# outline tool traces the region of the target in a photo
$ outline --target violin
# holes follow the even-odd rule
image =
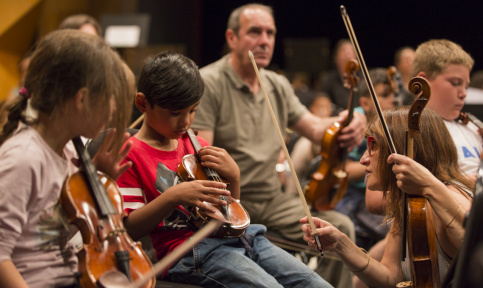
[[[203,202],[215,211],[215,213],[206,212],[194,207],[190,210],[190,222],[199,229],[206,225],[209,222],[214,219],[222,222],[221,226],[213,233],[213,236],[218,237],[233,238],[242,236],[250,223],[250,218],[248,213],[240,203],[240,201],[235,199],[230,196],[216,196],[228,204],[224,206],[216,205],[207,202]],[[185,155],[177,169],[178,174],[184,181],[201,180],[208,180],[220,182],[225,182],[215,170],[202,166],[198,152],[202,148],[193,130],[188,129],[187,134],[196,152],[196,155],[191,154]]]
[[[431,207],[425,197],[403,193],[404,200],[402,202],[405,206],[403,212],[405,216],[403,218],[403,239],[402,244],[403,258],[405,258],[406,242],[408,247],[411,272],[411,280],[414,287],[440,287],[439,270],[436,237]],[[408,116],[408,125],[406,146],[407,156],[412,159],[414,158],[414,147],[413,143],[414,135],[419,133],[419,119],[424,108],[429,100],[431,93],[429,83],[424,78],[418,77],[414,77],[409,83],[409,91],[418,97],[410,108]]]
[[[403,101],[400,88],[400,78],[397,72],[398,72],[396,67],[395,66],[391,66],[386,69],[386,74],[389,85],[392,93],[394,94],[395,98],[394,105],[395,107],[399,107],[403,105]]]
[[[123,207],[123,200],[115,181],[104,175],[99,175],[86,150],[81,139],[77,137],[72,139],[83,168],[78,172],[68,177],[65,182],[61,194],[60,201],[70,223],[78,227],[83,239],[83,246],[77,255],[79,260],[80,284],[84,287],[112,287],[116,285],[126,285],[151,271],[152,265],[148,257],[142,249],[140,242],[135,243],[128,235],[123,224],[123,218],[125,214]],[[155,278],[153,277],[141,287],[155,287]]]
[[[467,125],[470,122],[477,126],[479,130],[480,129],[483,129],[483,122],[480,120],[475,116],[468,112],[461,112],[459,118],[458,116],[457,121],[461,122],[463,125]]]
[[[323,134],[321,145],[321,161],[316,171],[311,174],[309,183],[305,187],[305,196],[308,202],[312,204],[312,207],[319,211],[332,210],[344,195],[348,184],[348,175],[345,168],[348,152],[346,148],[340,148],[336,140],[340,134],[342,129],[350,123],[353,117],[353,109],[355,105],[355,95],[358,91],[357,87],[359,80],[356,73],[359,69],[359,64],[354,59],[347,62],[345,69],[345,84],[350,90],[350,95],[348,107],[348,116],[345,122],[342,123],[336,122]]]

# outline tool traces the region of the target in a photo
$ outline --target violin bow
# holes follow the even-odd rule
[[[130,288],[139,288],[152,278],[163,272],[176,261],[178,260],[203,239],[211,235],[221,226],[222,222],[215,219],[207,224],[202,228],[194,234],[186,241],[181,245],[175,249],[160,261],[154,265],[152,269],[145,275],[129,285],[123,287]]]
[[[377,97],[366,65],[355,35],[350,19],[345,8],[342,4],[340,8],[343,20],[352,43],[362,71],[370,92],[373,101],[383,128],[391,153],[397,153],[396,149],[385,120],[382,114],[382,111]]]
[[[128,128],[131,129],[135,129],[144,119],[144,113],[139,117],[131,124],[130,125]]]
[[[298,192],[308,219],[317,247],[320,252],[321,257],[325,256],[324,255],[323,248],[317,233],[317,231],[304,195],[299,181],[297,176],[295,172],[294,166],[287,148],[279,126],[275,117],[275,115],[263,83],[257,66],[252,52],[250,50],[248,53],[255,71],[261,88],[264,95],[265,100],[273,122],[275,127],[287,161],[290,167],[291,174],[294,182],[296,186]]]

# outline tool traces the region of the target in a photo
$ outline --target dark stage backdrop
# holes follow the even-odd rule
[[[427,1],[357,0],[345,1],[323,0],[268,0],[259,2],[273,7],[278,31],[275,52],[272,63],[273,69],[287,69],[294,56],[306,61],[309,57],[323,70],[329,69],[332,63],[330,53],[337,40],[348,37],[340,13],[340,4],[345,5],[349,14],[368,68],[392,66],[394,53],[401,46],[411,46],[416,48],[418,44],[427,40],[446,38],[459,44],[475,58],[475,67],[473,71],[483,69],[483,57],[482,53],[483,41],[483,1],[454,0],[442,1]],[[253,1],[229,0],[139,0],[139,12],[152,14],[152,24],[150,34],[150,45],[179,42],[187,44],[187,55],[195,60],[200,67],[215,61],[223,54],[224,40],[227,19],[232,9]],[[313,54],[316,43],[320,43],[322,52]],[[292,49],[288,56],[286,47],[290,45],[302,50]]]

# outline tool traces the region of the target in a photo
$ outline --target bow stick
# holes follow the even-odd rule
[[[268,108],[273,122],[275,127],[287,161],[290,167],[292,177],[295,184],[301,200],[309,222],[311,228],[313,233],[312,237],[313,236],[316,242],[317,247],[322,257],[324,256],[323,248],[317,233],[316,228],[311,215],[299,181],[297,176],[291,159],[283,137],[274,114],[272,107],[265,89],[257,66],[252,52],[250,50],[248,53],[255,71],[266,102]]]
[[[141,278],[131,284],[127,286],[123,283],[119,286],[111,286],[107,288],[115,288],[119,287],[130,288],[136,288],[140,287],[146,283],[150,279],[156,276],[164,271],[171,265],[178,260],[197,244],[202,240],[212,234],[221,226],[222,222],[217,220],[212,220],[202,228],[194,234],[186,241],[181,245],[171,252],[160,261],[153,266],[152,270],[145,275]]]
[[[382,114],[378,99],[375,92],[369,73],[359,46],[357,40],[356,36],[353,29],[348,15],[345,7],[342,4],[340,8],[343,20],[352,43],[357,57],[367,84],[373,101],[383,128],[391,153],[397,153],[394,143],[390,134],[385,120]]]

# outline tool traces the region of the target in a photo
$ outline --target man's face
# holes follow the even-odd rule
[[[416,53],[412,50],[410,49],[406,49],[401,52],[399,63],[397,63],[397,69],[404,75],[408,75],[413,62],[414,62],[415,54]]]
[[[357,59],[356,56],[354,49],[351,43],[346,43],[339,47],[335,59],[336,65],[338,70],[341,75],[345,70],[345,69],[347,62],[353,59]]]
[[[261,68],[267,67],[270,63],[273,53],[275,41],[276,28],[273,17],[266,11],[260,8],[246,8],[240,16],[240,28],[237,35],[233,34],[227,36],[227,40],[230,47],[239,64],[244,66],[247,65],[252,65],[248,54],[249,49],[253,54],[258,67]]]

